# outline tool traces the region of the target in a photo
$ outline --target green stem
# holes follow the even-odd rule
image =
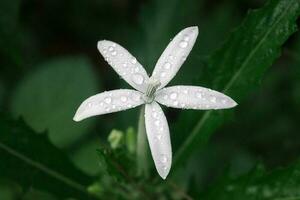
[[[140,112],[138,124],[137,143],[137,165],[138,175],[143,175],[147,177],[148,177],[149,173],[148,154],[148,148],[146,132],[145,125],[145,119],[144,115],[145,111],[145,106],[142,106],[142,108]]]

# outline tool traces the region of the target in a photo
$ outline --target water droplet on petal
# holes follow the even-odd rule
[[[164,95],[164,97],[163,97],[165,100],[168,99],[168,95]]]
[[[216,97],[211,97],[210,101],[213,103],[216,103]]]
[[[140,96],[136,94],[132,94],[131,97],[134,101],[139,101],[141,97],[142,96]]]
[[[223,104],[226,104],[227,102],[226,98],[225,100],[224,98],[222,101]]]
[[[102,102],[100,102],[99,105],[102,106],[105,104]]]
[[[122,66],[124,67],[127,67],[127,64],[125,63],[124,62]]]
[[[112,51],[112,53],[110,53],[114,56],[118,54],[117,53],[116,51]]]
[[[106,112],[109,112],[110,110],[109,106],[108,108],[107,106],[105,109]]]
[[[115,49],[112,47],[113,46],[109,47],[109,49],[107,50],[112,51]]]
[[[169,55],[169,59],[172,60],[174,59],[174,56],[173,55]]]
[[[157,120],[153,123],[157,126],[161,125],[160,124],[160,121],[158,120]]]
[[[130,108],[133,106],[130,104],[128,104],[127,107]]]
[[[133,74],[132,77],[133,82],[139,85],[140,85],[144,82],[144,78],[141,74],[135,73],[137,74]]]
[[[140,71],[139,70],[139,67],[137,67],[133,70],[136,72]]]
[[[166,76],[166,73],[164,72],[163,71],[160,75],[162,78]]]
[[[187,42],[191,39],[186,35],[187,36],[184,36],[183,40]]]
[[[196,97],[201,99],[202,97],[202,93],[198,92],[196,93]]]
[[[174,101],[173,104],[174,106],[178,106],[178,101]]]
[[[157,140],[161,140],[162,138],[162,134],[161,136],[160,134],[156,136]]]
[[[183,92],[184,94],[188,94],[188,90],[184,90]]]
[[[122,96],[121,99],[122,102],[126,102],[127,101],[127,97],[126,96]]]
[[[136,58],[133,57],[131,60],[132,65],[133,64],[136,64],[137,62]]]
[[[112,105],[112,108],[115,109],[116,107],[116,105]]]
[[[179,47],[182,48],[186,48],[188,46],[188,42],[184,41],[182,41],[179,43]]]
[[[171,67],[171,63],[167,62],[164,64],[164,68],[166,69],[170,69]]]
[[[166,155],[162,154],[164,155],[161,155],[160,160],[160,162],[165,164],[166,162],[167,164],[168,159]]]
[[[111,103],[112,99],[110,97],[106,97],[104,100],[106,104],[107,102],[107,104]]]
[[[170,99],[175,100],[177,97],[178,96],[176,92],[174,92],[170,94]]]
[[[153,112],[152,115],[153,118],[157,118],[158,114],[155,112]]]
[[[116,44],[114,43],[111,45],[114,47],[116,47]]]
[[[86,105],[89,107],[92,107],[93,104],[90,102]]]

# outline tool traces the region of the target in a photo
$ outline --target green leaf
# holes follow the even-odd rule
[[[0,156],[1,160],[0,171],[0,178],[4,178],[15,181],[25,189],[33,187],[42,191],[46,191],[55,195],[61,198],[75,197],[81,199],[95,199],[89,195],[86,189],[93,181],[90,177],[84,174],[76,168],[74,166],[63,153],[52,144],[49,141],[46,134],[37,134],[21,120],[15,121],[7,118],[2,114],[0,114]]]
[[[94,176],[98,174],[99,172],[99,163],[98,159],[97,150],[100,146],[100,138],[93,138],[87,141],[86,140],[83,144],[76,146],[76,147],[69,155],[76,166],[80,168],[84,172],[89,175]]]
[[[53,60],[37,66],[37,70],[23,79],[19,84],[13,96],[11,107],[11,109],[15,116],[23,116],[25,121],[38,132],[49,130],[49,136],[51,141],[62,148],[74,142],[84,135],[94,123],[93,118],[80,123],[77,123],[72,120],[74,114],[81,102],[86,98],[97,93],[97,79],[92,69],[91,63],[86,59],[82,57],[71,57]]]
[[[2,105],[1,106],[3,99],[4,91],[4,87],[1,81],[0,82],[0,109],[1,111],[1,107]]]
[[[296,200],[300,199],[300,162],[297,163],[285,168],[275,170],[271,172],[267,172],[259,166],[247,174],[237,178],[226,177],[221,180],[216,184],[215,184],[205,193],[201,199],[218,200],[255,200],[257,199],[266,200],[270,199],[275,200]]]
[[[300,13],[300,2],[297,0],[272,0],[262,8],[250,12],[239,28],[234,31],[220,49],[219,49],[209,57],[203,76],[202,82],[199,82],[199,85],[203,85],[220,91],[230,96],[239,102],[255,87],[257,86],[264,73],[280,55],[281,47],[292,33],[296,32],[296,21]],[[205,145],[213,133],[223,122],[226,118],[227,111],[207,111],[199,120],[199,115],[192,115],[195,120],[185,123],[190,126],[192,121],[192,128],[182,127],[180,130],[192,130],[192,132],[179,148],[175,155],[173,166],[177,166],[189,157],[195,150],[200,148]],[[191,119],[185,115],[182,115],[180,120]]]
[[[16,38],[17,32],[17,25],[19,14],[20,1],[18,0],[2,0],[0,3],[0,39],[1,37],[0,44],[0,53],[3,53],[4,57],[4,58],[8,57],[12,59],[15,59],[17,55],[16,54],[16,50],[17,42]]]

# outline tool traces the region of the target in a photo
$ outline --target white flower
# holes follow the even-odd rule
[[[185,109],[196,109],[203,110],[232,108],[238,104],[229,97],[219,92],[199,86],[177,86],[165,87],[175,75],[183,63],[190,52],[196,40],[198,33],[198,27],[189,27],[179,32],[169,44],[157,62],[151,77],[148,76],[145,70],[139,62],[125,49],[119,45],[111,41],[103,40],[98,42],[98,49],[105,59],[122,78],[136,90],[126,89],[121,89],[104,92],[90,97],[83,102],[78,109],[74,117],[74,121],[79,121],[92,116],[115,112],[132,108],[145,104],[145,123],[148,141],[150,146],[152,156],[157,170],[160,176],[165,179],[169,172],[172,160],[172,154],[169,131],[168,123],[159,103],[169,107]]]

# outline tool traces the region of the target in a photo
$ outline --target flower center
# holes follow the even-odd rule
[[[153,102],[154,98],[154,95],[157,89],[161,84],[158,80],[154,78],[150,78],[148,82],[148,86],[146,91],[144,95],[143,94],[143,98],[146,103],[150,103]]]

